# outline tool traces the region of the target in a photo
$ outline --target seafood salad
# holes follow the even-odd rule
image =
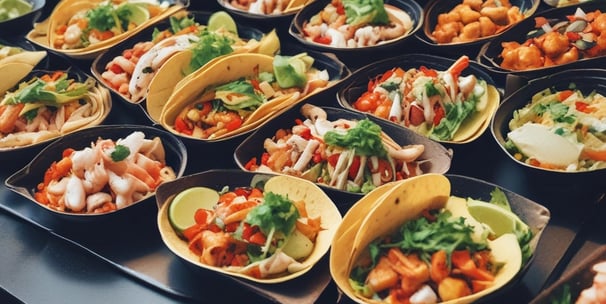
[[[501,42],[502,48],[500,56],[502,68],[513,70],[526,70],[565,64],[584,59],[606,55],[606,15],[599,10],[585,12],[578,7],[574,14],[564,18],[551,20],[544,17],[535,17],[535,28],[526,34],[526,40],[521,43],[516,41]]]
[[[529,227],[512,212],[504,209],[499,213],[518,224],[513,231],[494,233],[495,221],[488,223],[474,217],[471,212],[472,208],[502,208],[488,202],[451,196],[443,207],[429,206],[411,219],[400,223],[399,227],[388,234],[373,238],[352,267],[349,282],[357,297],[364,299],[380,299],[388,303],[438,303],[450,301],[464,303],[469,303],[494,290],[504,283],[519,271],[524,262],[522,247],[526,247],[532,235]],[[377,218],[377,223],[382,222]]]
[[[278,15],[286,13],[292,11],[301,7],[307,3],[314,0],[224,0],[228,3],[233,7],[240,10],[245,11],[252,14],[267,15]]]
[[[174,130],[181,134],[203,139],[214,139],[243,130],[264,120],[276,110],[295,103],[299,99],[321,88],[328,86],[330,82],[328,72],[313,67],[314,58],[305,53],[301,53],[293,56],[284,56],[278,55],[274,57],[258,54],[239,54],[225,59],[222,64],[216,64],[205,71],[204,77],[208,80],[216,79],[215,69],[220,72],[234,68],[238,75],[224,83],[218,83],[205,88],[197,98],[181,108],[174,120]],[[191,86],[199,90],[199,82],[193,81]],[[228,65],[232,67],[222,68]]]
[[[207,26],[201,25],[185,12],[181,12],[169,17],[170,27],[163,30],[155,29],[149,41],[144,41],[134,44],[132,48],[125,49],[121,55],[117,56],[107,63],[101,77],[104,82],[128,100],[135,103],[141,101],[146,97],[149,85],[159,69],[175,54],[188,49],[194,53],[192,61],[187,71],[182,72],[189,73],[198,69],[215,57],[231,53],[248,46],[248,42],[240,38],[237,34],[230,31],[223,27],[211,31]]]
[[[40,204],[57,211],[73,213],[105,213],[124,208],[145,198],[154,192],[157,186],[163,182],[175,179],[176,175],[172,168],[166,165],[164,148],[160,138],[146,139],[144,132],[136,131],[125,137],[117,140],[99,138],[89,146],[79,150],[71,149],[65,149],[60,160],[53,162],[44,175],[43,181],[38,184],[34,197]]]
[[[30,79],[21,82],[11,91],[5,92],[0,103],[0,148],[10,148],[30,145],[74,131],[83,127],[99,124],[106,117],[110,110],[110,99],[108,91],[98,87],[96,81],[91,78],[80,81],[65,71],[55,71],[51,72],[44,72],[37,76],[32,74]]]
[[[461,73],[470,65],[468,56],[462,56],[445,71],[438,71],[427,67],[411,68],[407,70],[397,67],[389,70],[369,81],[367,91],[351,104],[354,109],[372,114],[414,130],[433,139],[443,141],[452,140],[463,125],[476,120],[470,118],[475,113],[484,111],[487,107],[487,83],[473,75],[462,76]]]
[[[512,5],[509,0],[464,0],[448,12],[442,13],[438,15],[437,23],[430,36],[439,44],[450,43],[467,42],[490,36],[501,32],[509,27],[525,18],[519,7]]]
[[[606,96],[594,91],[587,94],[575,89],[573,83],[570,89],[562,90],[546,89],[535,94],[530,102],[524,107],[515,111],[509,125],[510,131],[507,135],[507,140],[505,147],[516,159],[532,166],[553,170],[576,172],[606,168]]]
[[[107,40],[133,30],[138,27],[164,12],[169,6],[169,2],[149,1],[138,1],[119,0],[115,1],[96,1],[94,4],[85,2],[67,3],[64,4],[68,10],[52,13],[58,17],[50,21],[57,24],[51,28],[53,31],[51,41],[52,46],[57,49],[64,50],[85,48],[91,45],[100,44]],[[65,18],[68,11],[73,14],[68,18]],[[66,19],[65,21],[59,19]]]
[[[326,112],[320,108],[306,103],[300,108],[305,120],[297,120],[292,128],[276,130],[275,136],[264,141],[264,152],[258,159],[254,158],[244,165],[245,169],[251,171],[279,173],[301,177],[319,184],[354,193],[367,193],[379,186],[390,182],[422,174],[419,157],[424,153],[425,145],[417,144],[402,147],[382,132],[380,126],[367,119],[358,121],[342,119],[332,121],[328,120]]]
[[[606,261],[596,262],[592,267],[592,271],[596,273],[593,278],[592,286],[582,290],[578,298],[575,303],[583,304],[584,303],[601,303],[606,302]]]
[[[299,262],[308,258],[314,249],[318,234],[324,229],[321,216],[308,213],[308,202],[301,200],[293,201],[290,197],[256,187],[238,187],[231,189],[226,187],[218,194],[218,200],[212,209],[199,208],[190,216],[195,218],[195,224],[183,230],[182,237],[188,242],[190,251],[199,257],[199,261],[205,265],[223,268],[229,272],[235,272],[259,279],[274,277],[299,271],[306,268]]]
[[[355,48],[372,46],[405,36],[414,27],[410,16],[405,12],[395,7],[384,4],[382,0],[332,0],[322,11],[312,17],[303,24],[303,34],[306,39],[315,43],[338,48]]]

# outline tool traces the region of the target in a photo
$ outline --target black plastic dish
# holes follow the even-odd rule
[[[504,42],[515,41],[522,43],[527,40],[526,33],[535,28],[535,22],[534,18],[527,18],[514,26],[509,30],[491,40],[482,46],[478,54],[479,62],[491,71],[500,74],[510,74],[522,77],[528,80],[553,74],[568,69],[593,68],[606,65],[606,56],[583,59],[564,64],[546,67],[518,71],[503,68],[500,66],[501,60],[500,55],[503,49],[501,45]],[[582,9],[585,13],[597,10],[604,11],[604,3],[601,1],[591,1],[577,5],[548,9],[537,14],[533,17],[543,17],[550,19],[565,20],[567,15],[573,15],[578,8]]]
[[[406,54],[381,60],[363,67],[353,72],[348,80],[347,85],[342,86],[337,93],[337,100],[340,106],[356,112],[364,113],[352,107],[352,103],[356,101],[364,92],[368,90],[368,82],[386,71],[395,67],[400,67],[406,70],[423,66],[439,70],[447,70],[456,60],[439,56],[418,53],[420,54]],[[478,78],[486,81],[487,83],[496,87],[495,82],[482,66],[471,60],[470,65],[462,74],[463,76],[473,74]],[[409,130],[403,126],[385,119],[367,113],[372,120],[380,120],[387,124],[390,124],[397,128]]]
[[[101,76],[104,71],[107,64],[116,57],[122,55],[122,52],[127,49],[131,49],[136,43],[147,41],[151,41],[153,33],[155,29],[162,30],[170,28],[170,24],[168,18],[167,18],[152,26],[122,41],[118,44],[95,58],[91,65],[91,71],[94,77],[101,83],[105,85],[105,81]],[[253,39],[260,40],[264,33],[254,28],[238,25],[238,35],[244,39]],[[207,24],[212,12],[197,11],[189,12],[189,16],[194,18],[195,21],[202,25]],[[107,85],[105,86],[123,101],[131,105],[136,104],[124,98],[119,92]],[[145,99],[143,101],[138,103],[145,109],[144,105]],[[147,114],[147,111],[143,111]]]
[[[505,145],[509,128],[509,122],[513,117],[513,112],[524,107],[531,102],[533,95],[547,88],[553,88],[557,90],[565,90],[572,83],[586,95],[594,91],[606,95],[606,70],[593,69],[573,70],[562,71],[558,73],[533,80],[504,99],[494,115],[490,126],[493,137],[502,150],[512,161],[525,168],[528,174],[537,179],[533,179],[543,186],[552,185],[557,191],[568,192],[575,188],[577,195],[581,194],[580,190],[584,190],[583,194],[588,191],[604,193],[606,183],[604,179],[605,169],[569,172],[535,167],[518,160],[506,150]]]
[[[174,171],[177,177],[183,176],[187,162],[187,154],[185,146],[178,138],[168,132],[154,127],[135,125],[105,125],[90,128],[69,134],[55,141],[42,150],[30,163],[7,178],[4,185],[16,193],[21,195],[51,214],[63,220],[72,221],[94,221],[102,219],[112,219],[119,215],[127,213],[135,207],[153,196],[154,193],[124,208],[109,213],[93,214],[82,214],[57,211],[42,205],[33,198],[36,187],[43,179],[46,171],[52,163],[61,159],[63,151],[67,148],[79,150],[89,146],[100,137],[106,139],[116,140],[127,136],[135,131],[142,131],[148,139],[160,136],[166,153],[166,162]]]
[[[25,33],[31,29],[40,16],[42,12],[42,10],[46,4],[46,0],[25,0],[32,4],[32,10],[29,12],[20,16],[0,22],[0,32],[2,37],[14,36]]]
[[[569,303],[564,301],[558,302],[556,301],[564,299],[565,294],[566,295],[570,296],[571,303],[575,303],[583,290],[591,287],[596,273],[592,268],[595,264],[605,262],[606,260],[606,246],[602,245],[595,250],[592,254],[574,266],[572,270],[558,280],[552,285],[538,294],[530,303],[531,304]],[[567,288],[569,292],[565,292]]]
[[[39,152],[43,147],[56,140],[57,137],[53,138],[50,138],[34,144],[11,148],[0,148],[0,160],[12,159],[32,156]],[[72,68],[68,69],[40,70],[32,70],[22,81],[28,80],[35,76],[40,76],[53,71],[67,71],[70,78],[76,79],[81,82],[85,81],[89,76],[81,71],[77,68]],[[107,101],[109,107],[105,112],[103,118],[98,121],[97,124],[102,124],[111,112],[112,102],[111,98]],[[47,60],[48,56],[44,60]]]
[[[317,0],[305,6],[297,13],[293,19],[289,29],[289,34],[308,48],[322,51],[331,52],[340,57],[350,55],[355,55],[363,52],[368,55],[375,51],[382,51],[402,45],[420,29],[423,22],[422,7],[414,1],[408,0],[386,0],[385,3],[400,9],[409,15],[413,23],[411,30],[404,36],[384,42],[374,46],[355,48],[333,47],[309,41],[303,36],[303,26],[305,22],[309,21],[311,17],[315,15],[330,3],[330,0]]]
[[[504,34],[508,29],[497,34],[481,38],[470,42],[452,43],[446,43],[442,44],[435,42],[432,38],[432,32],[436,25],[439,15],[449,11],[463,1],[451,1],[431,0],[424,7],[424,17],[423,30],[418,31],[415,36],[420,41],[423,43],[424,47],[428,47],[433,53],[445,56],[454,56],[462,54],[466,54],[471,57],[475,57],[483,44]],[[541,0],[511,0],[510,2],[512,5],[520,7],[520,11],[529,19],[528,17],[535,13],[540,4]]]
[[[386,123],[382,121],[375,121],[387,135],[388,135],[396,142],[402,146],[412,144],[424,144],[425,150],[418,160],[428,160],[421,165],[424,172],[430,173],[446,173],[450,168],[452,157],[452,151],[447,149],[442,145],[410,130],[398,128],[392,124]],[[272,138],[276,131],[281,128],[291,128],[295,123],[295,119],[305,119],[300,112],[303,102],[276,117],[265,124],[239,144],[234,153],[234,158],[236,163],[241,169],[245,170],[246,163],[254,157],[258,159],[264,151],[263,143],[266,138]],[[354,193],[336,189],[322,184],[318,184],[333,200],[341,211],[346,210],[356,201],[364,195],[360,193]],[[338,108],[328,107],[321,107],[326,111],[329,120],[335,120],[340,118],[354,120],[361,120],[368,117],[366,115],[359,113]]]

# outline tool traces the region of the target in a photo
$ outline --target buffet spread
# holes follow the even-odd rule
[[[86,254],[118,271],[118,279],[133,279],[155,298],[187,302],[242,301],[292,303],[574,303],[603,303],[603,222],[606,181],[606,69],[606,4],[602,1],[509,1],[317,0],[265,1],[219,0],[210,2],[137,0],[111,1],[56,0],[0,0],[0,157],[3,161],[0,206],[3,216],[14,218],[70,245],[63,254]],[[2,274],[0,284],[11,298],[29,302],[38,297]],[[7,237],[2,253],[10,262],[18,259],[17,244],[31,240]],[[55,286],[73,286],[59,275]],[[16,277],[31,278],[34,272],[26,271]],[[75,291],[82,299],[90,295],[85,291]]]

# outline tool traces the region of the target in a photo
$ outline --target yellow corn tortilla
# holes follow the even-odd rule
[[[124,32],[109,39],[82,48],[72,49],[61,49],[55,48],[53,42],[57,36],[55,32],[56,28],[67,23],[72,16],[80,11],[95,8],[103,1],[99,0],[61,0],[55,7],[47,19],[34,25],[34,27],[26,36],[27,39],[45,48],[56,51],[76,59],[93,59],[103,51],[154,24],[185,8],[180,2],[170,6],[156,16],[152,17],[133,29]]]
[[[168,130],[178,135],[185,136],[173,129],[174,122],[181,111],[189,104],[193,102],[202,96],[215,86],[219,85],[245,77],[254,75],[257,68],[259,72],[268,72],[273,73],[273,57],[268,55],[251,53],[245,53],[241,54],[234,54],[223,57],[216,61],[210,66],[206,68],[174,91],[164,105],[153,104],[155,100],[147,100],[148,108],[162,108],[159,121]],[[257,109],[248,117],[244,119],[241,127],[235,130],[239,132],[230,132],[230,135],[249,130],[249,125],[256,125],[254,119],[261,117],[267,118],[267,114],[285,106],[285,102],[291,102],[294,93],[290,93],[275,97],[266,102]],[[220,136],[214,139],[220,138],[225,136]]]
[[[149,115],[154,121],[159,122],[162,109],[172,93],[181,87],[190,80],[196,77],[205,70],[217,62],[222,60],[226,56],[220,56],[212,60],[199,69],[191,73],[187,73],[193,54],[190,50],[177,53],[170,58],[158,70],[148,86],[146,109]],[[280,42],[275,30],[272,30],[269,34],[265,35],[260,41],[251,40],[245,45],[234,49],[234,52],[229,55],[244,53],[257,53],[272,56],[278,52],[280,48]]]
[[[490,84],[485,87],[486,92],[478,103],[483,103],[483,110],[474,113],[464,121],[454,135],[451,141],[447,142],[456,143],[467,143],[472,141],[482,135],[489,125],[492,116],[496,111],[500,102],[500,95],[496,88]]]
[[[364,249],[374,240],[380,237],[386,236],[400,228],[407,221],[418,218],[424,210],[429,210],[444,207],[448,204],[465,204],[465,200],[452,200],[450,196],[450,182],[445,176],[438,174],[427,174],[397,182],[393,185],[384,189],[378,188],[368,194],[377,197],[377,202],[373,204],[367,200],[361,200],[362,204],[368,207],[362,208],[354,205],[356,216],[360,216],[361,211],[356,208],[365,209],[372,205],[371,210],[367,212],[357,229],[354,227],[349,229],[348,235],[342,236],[338,235],[333,239],[330,258],[330,270],[333,278],[340,289],[353,300],[359,303],[378,303],[378,301],[365,298],[354,291],[349,282],[349,274],[360,257],[367,254]],[[515,235],[510,233],[489,242],[489,246],[496,261],[505,263],[503,267],[495,277],[494,285],[480,292],[462,298],[442,303],[471,303],[507,284],[520,271],[522,264],[522,253]],[[342,225],[352,225],[346,213]],[[466,204],[457,208],[466,210]],[[373,194],[376,190],[380,193]],[[338,232],[344,230],[340,228]]]
[[[0,46],[0,49],[4,48],[4,47],[20,49],[20,52],[11,55],[4,58],[0,59],[0,67],[5,64],[12,63],[25,63],[35,67],[40,61],[46,57],[47,53],[46,51],[29,51],[22,49],[18,47],[8,46]]]
[[[289,273],[282,276],[270,278],[255,278],[241,273],[229,271],[225,268],[206,265],[201,263],[199,256],[189,250],[187,241],[181,239],[173,229],[168,218],[168,207],[171,202],[164,202],[158,214],[157,222],[162,239],[168,248],[179,257],[196,266],[223,274],[246,279],[259,283],[274,284],[291,280],[304,274],[324,256],[329,249],[331,240],[342,219],[338,209],[329,197],[317,185],[305,180],[288,176],[276,176],[267,180],[264,188],[266,192],[272,192],[287,196],[293,201],[304,200],[306,204],[306,209],[310,217],[320,216],[322,229],[317,236],[312,253],[300,263],[304,264],[301,270],[293,273]]]
[[[24,78],[33,70],[34,66],[29,63],[21,62],[8,62],[0,65],[0,79],[3,79],[0,82],[0,95],[4,95],[5,92],[12,88],[17,84]]]
[[[111,109],[111,98],[109,90],[97,83],[94,87],[90,89],[86,98],[90,101],[91,107],[84,113],[80,113],[81,116],[72,116],[69,121],[66,121],[60,129],[56,130],[33,131],[29,132],[24,131],[20,132],[6,134],[5,136],[0,135],[0,151],[24,147],[36,144],[71,133],[84,128],[100,125],[110,113]],[[23,77],[13,82],[11,87],[15,86],[24,78]],[[0,67],[0,76],[3,73]]]

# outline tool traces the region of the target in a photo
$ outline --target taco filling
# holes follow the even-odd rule
[[[511,211],[504,195],[499,195],[500,190],[496,189],[490,202],[479,201],[451,196],[442,208],[426,209],[418,217],[405,222],[389,235],[379,237],[373,240],[358,259],[349,275],[349,281],[356,295],[362,298],[384,301],[391,303],[437,303],[451,301],[473,302],[471,298],[464,301],[464,297],[478,297],[487,293],[505,283],[515,275],[532,253],[528,246],[533,234],[528,227]],[[504,222],[512,221],[510,228],[505,230],[499,230],[501,221],[497,220],[490,223],[480,222],[481,218],[475,218],[470,208],[486,208],[482,205],[490,205],[490,209],[498,208]]]
[[[80,10],[73,13],[64,23],[60,24],[53,28],[54,39],[50,42],[54,48],[65,50],[83,48],[100,43],[104,41],[132,30],[165,11],[168,6],[168,2],[148,1],[131,1],[121,0],[119,1],[102,1],[94,5],[94,7]],[[63,12],[57,12],[57,14],[63,14]]]
[[[58,71],[37,76],[26,81],[19,83],[15,89],[6,93],[0,103],[0,147],[6,147],[21,146],[39,142],[43,140],[73,131],[84,126],[99,123],[109,111],[109,96],[107,91],[102,91],[96,86],[96,82],[91,78],[81,81],[70,77],[68,73],[63,71]]]
[[[234,50],[246,46],[247,42],[234,33],[230,32],[223,28],[211,32],[207,27],[196,22],[193,17],[189,17],[185,13],[174,15],[169,18],[170,27],[164,30],[155,29],[150,40],[136,43],[133,47],[123,51],[121,55],[116,57],[106,64],[105,70],[101,76],[108,85],[120,94],[132,102],[138,102],[146,97],[148,88],[154,76],[167,60],[177,53],[188,49],[193,53],[191,62],[188,71],[182,71],[186,73],[196,70],[216,57],[234,52]]]
[[[205,265],[223,268],[230,272],[235,272],[256,278],[269,278],[299,271],[305,267],[300,262],[310,256],[314,248],[317,236],[322,230],[322,217],[308,214],[308,206],[304,200],[294,201],[287,196],[257,187],[237,187],[233,189],[226,187],[219,192],[220,196],[215,206],[210,209],[201,208],[189,215],[195,219],[195,224],[182,231],[181,235],[189,244],[189,249],[199,257],[199,261]]]
[[[409,15],[405,12],[392,6],[385,5],[382,0],[334,0],[323,9],[303,24],[303,36],[308,40],[320,44],[341,48],[351,48],[372,46],[404,36],[413,29],[413,23]]]
[[[472,119],[473,114],[484,111],[487,106],[487,83],[473,75],[462,76],[461,74],[469,65],[469,59],[466,55],[458,59],[447,71],[439,71],[425,67],[415,68],[404,70],[398,67],[391,69],[369,81],[367,90],[356,101],[352,102],[352,107],[360,111],[366,112],[412,129],[435,140],[448,141],[453,139],[462,125],[476,123],[476,119],[485,119],[481,115]]]
[[[346,191],[357,193],[367,193],[377,187],[390,182],[422,174],[420,157],[424,151],[424,146],[419,144],[402,147],[382,133],[380,126],[367,119],[358,121],[342,119],[331,121],[327,119],[326,113],[320,108],[307,104],[302,107],[302,113],[307,119],[293,122],[294,126],[288,129],[279,129],[272,138],[267,138],[264,143],[264,152],[260,157],[251,159],[244,167],[250,171],[275,172],[302,177],[316,183]]]
[[[329,82],[329,76],[327,71],[317,69],[312,67],[314,59],[305,53],[292,56],[275,56],[271,67],[261,64],[255,65],[252,71],[242,71],[241,78],[205,89],[197,99],[182,109],[177,116],[174,122],[174,129],[179,133],[203,139],[211,139],[219,137],[254,122],[249,119],[256,110],[271,103],[278,103],[291,99],[295,100],[319,88],[327,86]],[[266,66],[264,72],[260,66]]]

